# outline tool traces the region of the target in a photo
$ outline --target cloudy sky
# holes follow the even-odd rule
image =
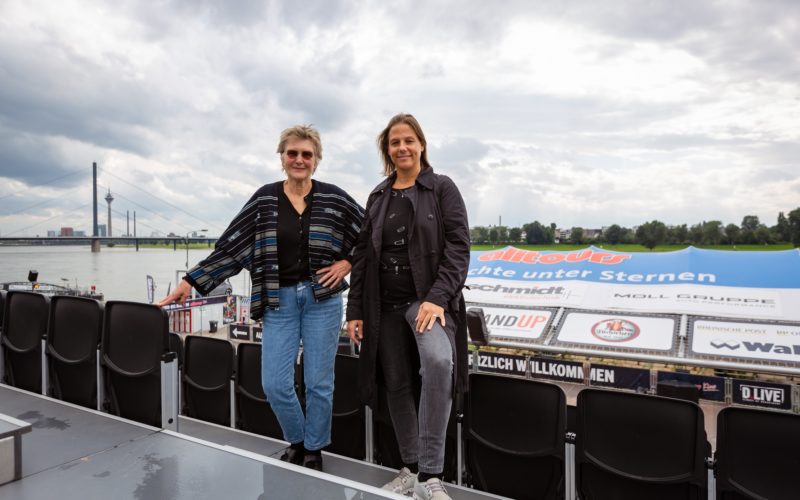
[[[429,157],[436,170],[454,178],[466,201],[471,225],[519,225],[536,220],[561,226],[599,227],[616,223],[629,226],[656,219],[672,224],[717,220],[740,223],[744,215],[757,215],[767,224],[800,204],[800,1],[711,1],[401,1],[173,1],[3,0],[0,4],[0,236],[36,235],[67,225],[91,232],[91,163],[98,162],[100,190],[112,190],[115,234],[123,227],[125,211],[137,211],[138,234],[185,232],[205,227],[217,235],[259,185],[281,178],[276,142],[281,129],[297,123],[314,123],[323,134],[324,158],[315,177],[342,186],[361,202],[382,176],[374,138],[394,113],[408,111],[418,117],[429,140]]]

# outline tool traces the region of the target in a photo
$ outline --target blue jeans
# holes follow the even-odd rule
[[[281,287],[279,293],[279,309],[265,311],[262,344],[262,385],[267,398],[282,428],[285,440],[291,443],[303,442],[307,450],[318,450],[330,444],[335,359],[342,322],[342,297],[338,295],[319,302],[315,301],[309,280],[292,286]],[[295,364],[301,341],[303,346],[304,374],[306,389],[306,411],[305,416],[298,400],[294,385]]]

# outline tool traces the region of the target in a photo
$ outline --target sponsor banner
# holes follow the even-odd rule
[[[492,307],[483,307],[484,316],[490,336],[527,340],[534,340],[539,339],[543,336],[545,329],[553,315],[553,311],[541,309],[519,309]]]
[[[568,281],[556,283],[544,283],[509,280],[500,280],[493,278],[476,277],[467,279],[464,295],[466,301],[493,304],[531,306],[529,305],[558,307],[563,306],[577,307],[583,303],[583,299],[589,286],[588,284],[575,281]]]
[[[779,288],[796,289],[800,278],[800,254],[795,249],[775,252],[706,250],[692,247],[672,252],[614,252],[592,246],[584,249],[568,251],[539,251],[525,250],[509,247],[497,250],[471,252],[471,259],[467,279],[484,277],[505,280],[514,280],[556,283],[572,280],[601,283],[666,285],[671,284],[700,284],[704,285],[757,288]]]
[[[250,297],[240,296],[238,299],[238,303],[237,322],[242,323],[246,322],[250,320]]]
[[[226,296],[226,300],[223,306],[223,324],[228,324],[232,323],[236,321],[237,309],[237,303],[238,297],[233,295],[229,294]]]
[[[684,286],[674,285],[661,287],[647,286],[619,286],[607,287],[605,301],[607,307],[613,309],[638,309],[662,312],[680,311],[691,314],[710,314],[709,311],[715,311],[711,314],[752,317],[783,317],[783,304],[786,300],[781,300],[781,295],[788,295],[780,290],[725,287]]]
[[[154,278],[150,275],[146,275],[146,288],[147,292],[148,304],[154,304],[155,286]]]
[[[492,352],[479,352],[477,357],[478,361],[477,367],[478,371],[497,373],[509,375],[525,377],[526,373],[526,357],[517,355]]]
[[[650,382],[650,370],[646,369],[596,364],[591,364],[589,376],[589,384],[593,386],[609,387],[633,390],[642,389],[649,390],[651,385]]]
[[[254,325],[253,324],[251,328],[252,336],[252,340],[259,343],[262,342],[263,326],[264,325],[258,324]]]
[[[233,340],[246,341],[250,341],[251,335],[251,329],[250,325],[242,324],[229,324],[228,327],[229,335],[229,339]]]
[[[791,385],[732,379],[733,393],[732,397],[733,403],[737,404],[770,408],[787,410],[791,409]]]
[[[720,401],[724,401],[725,397],[724,377],[696,375],[687,373],[669,372],[658,371],[657,376],[657,382],[674,381],[688,382],[694,384],[700,391],[700,398],[709,400]]]
[[[663,351],[668,351],[672,349],[676,328],[676,318],[637,316],[609,313],[589,313],[568,311],[556,335],[556,340],[560,342],[629,349],[641,349]]]
[[[772,252],[731,252],[690,248],[674,252],[643,252],[625,253],[605,251],[594,247],[572,251],[530,251],[508,247],[500,250],[472,252],[464,296],[467,301],[489,304],[536,307],[564,307],[586,309],[614,309],[648,312],[662,312],[792,320],[800,320],[800,253],[795,250]]]
[[[693,353],[730,358],[744,358],[775,362],[794,363],[800,362],[800,324],[780,324],[749,322],[739,322],[709,319],[698,319],[691,322],[690,326],[691,340],[690,345]]]
[[[198,307],[217,304],[224,304],[228,298],[224,295],[217,295],[219,296],[204,297],[200,297],[188,300],[182,305],[175,303],[163,306],[164,309],[170,312],[190,309]]]
[[[584,383],[585,375],[583,363],[579,362],[554,360],[546,358],[529,358],[529,367],[532,378],[541,378],[553,380],[577,383]]]

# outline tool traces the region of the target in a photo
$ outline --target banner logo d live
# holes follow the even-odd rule
[[[772,388],[759,386],[747,385],[742,384],[740,387],[741,396],[743,401],[752,403],[780,406],[784,403],[784,390],[780,388]]]

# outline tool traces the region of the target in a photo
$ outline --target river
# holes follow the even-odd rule
[[[27,281],[29,270],[37,270],[39,282],[63,285],[68,282],[69,286],[87,289],[92,285],[105,296],[105,300],[120,300],[147,302],[146,275],[153,276],[156,285],[155,296],[157,300],[165,295],[169,287],[175,287],[176,271],[185,269],[186,250],[179,247],[177,251],[166,249],[142,248],[137,252],[133,247],[103,247],[99,253],[92,253],[89,246],[0,246],[0,282]],[[231,279],[234,294],[244,294],[249,288],[249,274],[244,271]],[[192,266],[211,252],[211,248],[189,249],[189,265]]]

